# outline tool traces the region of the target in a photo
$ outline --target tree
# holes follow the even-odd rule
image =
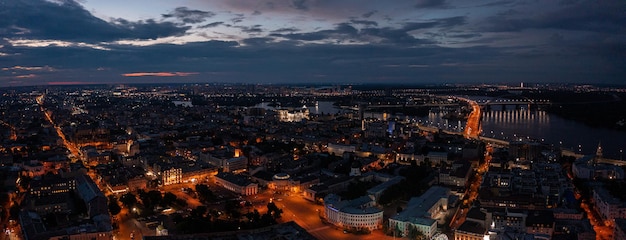
[[[417,229],[413,224],[409,224],[408,228],[408,232],[407,237],[410,239],[416,239],[417,236],[419,231]]]
[[[271,216],[275,219],[276,219],[280,218],[283,211],[282,209],[278,208],[274,202],[270,202],[267,204],[268,212],[266,213],[271,214]]]
[[[176,200],[177,199],[176,195],[170,192],[166,192],[163,197],[161,203],[162,206],[169,206],[173,204]]]
[[[108,201],[109,199],[108,206],[109,210],[112,215],[116,215],[120,213],[121,209],[115,196],[112,195],[111,197],[110,195]]]
[[[213,193],[208,187],[207,185],[201,184],[197,184],[195,187],[195,189],[201,201],[213,201],[217,198],[216,197]]]
[[[163,197],[160,191],[154,190],[152,190],[147,193],[147,194],[150,201],[153,205],[152,206],[158,205],[162,200]]]
[[[119,201],[126,207],[130,209],[130,208],[134,207],[137,202],[136,196],[133,193],[129,192],[120,197]]]

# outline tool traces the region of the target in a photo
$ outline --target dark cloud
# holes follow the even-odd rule
[[[273,33],[280,33],[291,32],[295,32],[300,31],[299,29],[292,27],[288,27],[290,28],[282,28],[271,31]]]
[[[266,46],[266,45],[274,40],[273,38],[263,37],[257,37],[253,38],[248,38],[243,40],[243,44],[249,46]]]
[[[239,28],[242,32],[249,33],[256,33],[256,34],[264,32],[263,31],[263,28],[262,30],[261,25],[254,25],[252,26],[234,26],[234,28]]]
[[[368,18],[375,14],[376,13],[378,12],[375,10],[373,11],[372,11],[362,14],[363,19],[364,18]]]
[[[444,0],[418,0],[416,4],[415,3],[415,7],[420,8],[438,8],[446,6],[446,1]]]
[[[263,13],[257,10],[256,10],[254,11],[253,11],[252,15],[260,15]]]
[[[351,23],[356,24],[367,26],[378,26],[378,23],[374,21],[362,20],[354,20],[354,19],[350,21]]]
[[[528,14],[523,14],[515,10],[511,10],[503,12],[488,18],[485,30],[498,32],[509,31],[519,31],[532,28],[541,29],[555,29],[576,30],[613,33],[626,33],[626,1],[584,1],[579,3],[573,2],[564,7],[545,13],[528,16]]]
[[[308,10],[307,1],[308,0],[291,0],[292,7],[299,10]]]
[[[401,44],[373,44],[349,46],[332,44],[303,44],[297,41],[276,42],[271,38],[249,38],[242,41],[244,45],[239,45],[235,42],[216,41],[182,44],[161,44],[141,47],[137,46],[111,45],[111,51],[101,51],[85,48],[48,47],[44,48],[19,48],[23,55],[11,59],[12,66],[49,66],[60,71],[48,72],[47,78],[69,81],[83,81],[87,75],[92,82],[139,82],[172,81],[201,82],[284,83],[302,82],[307,83],[442,83],[501,82],[503,78],[512,81],[526,81],[530,78],[538,82],[553,81],[555,77],[566,78],[571,82],[588,82],[590,78],[616,83],[625,75],[625,69],[617,67],[625,60],[617,61],[603,55],[604,51],[623,49],[614,55],[624,52],[624,44],[615,38],[613,45],[590,44],[587,51],[580,53],[576,58],[539,55],[512,55],[507,53],[517,48],[472,47],[456,48],[444,48],[430,44],[408,47]],[[120,75],[127,73],[156,73],[160,72],[198,73],[181,77],[173,76],[163,80],[157,77],[129,78]],[[357,34],[346,25],[342,25],[333,30],[345,34]],[[384,36],[395,29],[379,28],[379,35]],[[408,38],[409,42],[420,41],[414,38]],[[93,71],[98,68],[107,69],[102,71]],[[389,37],[397,42],[402,40]],[[36,82],[23,82],[31,85]],[[37,79],[33,77],[20,80]],[[40,77],[42,73],[33,73]],[[594,63],[587,66],[583,63]]]
[[[230,19],[230,21],[234,24],[242,22],[245,18],[243,14],[236,14],[236,17]]]
[[[283,32],[274,32],[269,36],[276,37],[280,37],[292,40],[311,41],[327,40],[341,42],[351,42],[366,41],[377,42],[381,44],[393,44],[412,45],[433,44],[433,41],[425,39],[419,39],[411,35],[409,32],[422,29],[428,29],[438,27],[451,27],[466,24],[466,18],[462,16],[447,18],[435,19],[424,22],[412,22],[404,23],[401,28],[381,27],[379,28],[377,23],[372,21],[356,20],[352,20],[348,23],[339,23],[335,29],[323,30],[312,32],[283,34]],[[357,24],[365,26],[361,30],[357,29],[351,24]]]
[[[489,7],[500,6],[507,5],[515,3],[515,1],[505,0],[501,1],[496,1],[483,4],[481,5],[476,6],[478,7]]]
[[[175,18],[180,20],[185,23],[200,23],[206,21],[207,19],[212,17],[216,15],[215,13],[206,11],[188,9],[187,7],[178,7],[171,12],[167,14],[162,14],[163,19],[164,18]]]
[[[7,38],[44,39],[51,39],[71,41],[96,42],[103,42],[124,39],[154,39],[160,37],[183,35],[189,28],[169,22],[158,22],[152,19],[133,22],[122,19],[115,19],[113,24],[95,17],[76,2],[67,0],[60,3],[53,3],[42,0],[15,0],[2,2],[3,6],[0,10],[0,32]]]
[[[277,37],[281,37],[293,40],[313,41],[330,39],[333,40],[343,40],[355,37],[359,31],[357,29],[346,23],[336,25],[338,26],[334,29],[328,30],[323,30],[315,32],[301,33],[292,33],[288,34],[274,33],[270,34],[270,36]]]
[[[224,22],[220,21],[218,22],[214,22],[200,26],[199,28],[210,28],[219,26],[224,24]]]
[[[482,35],[483,34],[475,33],[470,33],[466,34],[455,34],[447,35],[447,37],[454,38],[462,38],[466,39],[473,38],[481,37]]]

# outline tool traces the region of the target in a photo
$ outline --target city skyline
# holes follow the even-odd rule
[[[548,2],[526,1],[475,1],[431,0],[382,2],[378,1],[269,1],[261,3],[240,0],[236,1],[93,1],[0,0],[0,64],[0,86],[19,86],[73,84],[222,82],[255,83],[332,83],[349,84],[364,83],[415,84],[532,82],[553,83],[625,84],[626,18],[623,14],[626,3],[619,1],[560,1]]]

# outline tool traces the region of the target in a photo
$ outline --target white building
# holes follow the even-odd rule
[[[411,225],[421,232],[429,239],[436,234],[437,228],[437,221],[435,220],[441,212],[447,211],[448,202],[448,198],[450,195],[450,190],[447,188],[437,186],[433,186],[419,197],[411,198],[405,210],[396,215],[389,218],[389,229],[397,229],[403,236],[407,236]]]
[[[221,185],[225,188],[236,193],[246,196],[251,195],[256,195],[258,192],[258,186],[256,183],[252,183],[248,178],[241,175],[237,175],[226,172],[220,172],[215,177],[215,183]]]
[[[338,195],[330,194],[324,198],[325,212],[326,218],[328,222],[344,229],[365,229],[372,230],[380,228],[382,226],[383,214],[383,210],[375,207],[375,202],[370,197],[366,196],[347,201],[342,201]]]
[[[604,220],[614,221],[618,218],[626,218],[626,203],[615,197],[610,194],[605,188],[601,187],[597,187],[593,189],[593,201],[596,208],[598,212]]]

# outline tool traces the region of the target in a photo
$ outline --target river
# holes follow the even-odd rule
[[[571,150],[576,153],[587,154],[595,154],[599,142],[602,147],[604,157],[614,159],[624,159],[623,152],[626,148],[626,132],[616,131],[609,129],[591,127],[575,121],[566,119],[542,110],[533,110],[521,108],[516,109],[514,105],[503,108],[495,107],[488,111],[482,111],[482,136],[490,137],[510,141],[516,139],[532,138],[549,144]],[[423,117],[393,116],[383,113],[365,112],[363,116],[385,120],[392,117],[396,117],[413,120],[422,124],[453,131],[462,131],[465,125],[464,121],[444,119],[445,111],[431,110],[427,116]],[[319,101],[317,106],[308,106],[311,114],[334,114],[349,110],[339,109],[329,101]],[[266,103],[260,103],[256,107],[272,108]],[[474,100],[478,99],[469,97]]]

